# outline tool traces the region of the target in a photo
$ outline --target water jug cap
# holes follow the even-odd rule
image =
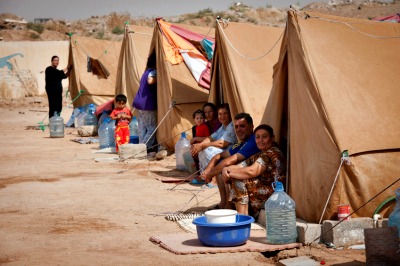
[[[278,181],[272,183],[272,188],[273,186],[274,191],[284,191],[283,183]]]
[[[132,120],[137,120],[136,116],[133,116]]]
[[[58,115],[57,111],[54,111],[54,116],[58,116]]]
[[[105,124],[106,123],[110,123],[111,122],[111,118],[109,117],[108,117],[104,119]]]
[[[181,138],[186,138],[186,136],[185,132],[182,132],[181,134]]]

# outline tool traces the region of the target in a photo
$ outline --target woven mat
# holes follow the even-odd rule
[[[193,219],[180,219],[182,220],[178,220],[177,222],[180,228],[189,233],[197,233],[196,229],[196,225],[192,223],[193,221]],[[251,230],[263,230],[265,233],[265,228],[261,225],[257,223],[252,223],[251,226]]]
[[[251,230],[249,240],[244,245],[233,247],[211,247],[203,246],[198,239],[197,234],[187,233],[163,235],[150,237],[150,241],[156,244],[172,253],[180,255],[191,254],[223,253],[230,252],[228,253],[239,252],[263,252],[281,250],[297,248],[301,247],[302,243],[295,243],[283,245],[274,245],[266,244],[266,238],[264,230]]]

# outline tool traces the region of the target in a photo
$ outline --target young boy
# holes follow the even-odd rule
[[[115,134],[116,150],[118,153],[119,147],[119,146],[125,144],[129,143],[130,137],[130,135],[129,124],[132,117],[132,114],[129,108],[126,107],[127,98],[124,94],[120,94],[115,97],[115,109],[111,112],[110,117],[111,119],[116,120],[117,120],[117,124],[115,128]]]
[[[196,125],[192,127],[192,133],[193,137],[190,141],[190,144],[198,143],[202,142],[205,138],[211,135],[210,130],[206,123],[205,122],[205,115],[204,113],[200,108],[193,113],[193,118]],[[196,165],[196,169],[199,170],[199,162],[198,155],[194,155],[196,156],[192,156],[194,161]],[[206,183],[204,181],[200,181],[195,178],[191,181],[191,184],[202,184]]]

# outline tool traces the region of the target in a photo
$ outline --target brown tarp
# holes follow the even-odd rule
[[[350,204],[352,210],[355,210],[400,177],[400,118],[400,89],[399,85],[400,53],[400,24],[376,22],[309,13],[297,13],[289,10],[287,24],[278,63],[274,68],[274,83],[263,119],[275,129],[278,138],[286,138],[286,128],[285,121],[288,121],[288,136],[290,151],[289,195],[295,200],[297,216],[309,222],[319,221],[337,172],[340,173],[322,220],[336,218],[337,206],[341,204]],[[395,191],[400,186],[399,182],[351,216],[371,217],[377,206]],[[340,170],[341,154],[344,150],[348,150],[351,166],[344,163]]]
[[[69,63],[74,65],[69,78],[69,88],[72,99],[76,98],[81,90],[84,90],[84,93],[74,101],[73,106],[77,107],[92,103],[100,105],[112,99],[115,94],[115,89],[118,60],[121,48],[121,37],[115,39],[111,41],[78,36],[72,35],[70,42]],[[92,72],[88,72],[88,58],[92,58],[100,62],[101,65],[109,72],[109,76],[106,78],[101,75],[96,75]]]
[[[196,109],[201,108],[204,103],[207,102],[209,91],[199,86],[189,70],[183,62],[174,66],[166,60],[165,54],[163,48],[163,42],[167,41],[157,25],[154,30],[149,56],[156,56],[157,80],[157,93],[158,107],[157,114],[159,127],[157,131],[157,142],[173,150],[176,143],[180,138],[180,133],[186,131],[187,134],[191,134],[191,128],[193,124],[192,114]],[[182,25],[178,25],[194,32],[205,35],[209,32],[209,36],[214,37],[214,29],[210,33],[210,28]]]
[[[229,22],[225,24],[219,19],[216,31],[216,46],[213,60],[212,73],[212,84],[210,92],[209,101],[219,104],[219,103],[226,102],[230,104],[231,114],[234,115],[240,112],[247,112],[253,117],[254,125],[258,126],[261,120],[266,107],[268,97],[272,87],[273,66],[277,64],[283,29],[249,24]]]
[[[116,94],[123,94],[127,96],[128,100],[127,105],[132,109],[132,103],[135,95],[138,90],[141,76],[145,69],[153,32],[153,28],[143,26],[127,25],[125,31],[124,38],[122,42],[121,52],[119,56],[116,87]]]

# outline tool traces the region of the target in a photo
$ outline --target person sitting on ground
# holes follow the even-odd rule
[[[205,114],[206,123],[210,130],[210,132],[211,134],[215,132],[220,128],[222,124],[221,123],[218,119],[218,115],[217,108],[213,103],[209,102],[205,104],[204,103],[203,110]]]
[[[195,122],[196,125],[192,127],[192,136],[193,136],[190,142],[191,146],[193,144],[202,142],[205,138],[211,135],[210,132],[209,127],[206,125],[205,120],[205,115],[204,113],[200,108],[193,113],[193,118]],[[196,156],[192,156],[194,161],[196,165],[196,169],[198,172],[199,168],[199,162],[198,155],[194,155]]]
[[[127,98],[124,94],[120,94],[115,97],[115,106],[114,110],[110,113],[110,119],[117,120],[117,124],[115,128],[115,135],[116,151],[118,152],[121,145],[129,143],[130,135],[129,124],[132,118],[132,114],[130,109],[126,106]]]
[[[191,152],[192,156],[198,155],[199,159],[199,163],[200,171],[206,167],[211,159],[217,154],[223,152],[223,150],[231,145],[236,142],[236,138],[228,104],[223,104],[218,107],[218,118],[222,125],[219,129],[210,136],[204,139],[202,142],[191,145]],[[190,182],[193,184],[205,184],[204,180],[200,180],[195,178]]]
[[[192,136],[193,136],[190,142],[191,146],[193,144],[202,142],[205,138],[210,136],[211,135],[210,130],[206,123],[205,122],[205,116],[204,112],[200,109],[198,109],[193,113],[193,117],[195,124],[196,125],[192,127]]]
[[[265,201],[273,194],[272,183],[276,181],[285,182],[286,170],[285,160],[283,154],[279,149],[274,141],[274,135],[273,130],[269,125],[262,124],[255,129],[254,132],[257,146],[261,151],[240,164],[226,167],[222,171],[222,179],[228,184],[229,190],[229,201],[234,203],[237,211],[242,214],[249,215],[249,213],[256,219],[260,211],[264,207]]]
[[[247,113],[240,113],[235,116],[235,132],[237,136],[238,143],[229,149],[213,157],[202,173],[200,177],[209,182],[215,177],[216,178],[221,200],[220,204],[216,206],[216,208],[227,209],[233,208],[227,199],[228,192],[228,188],[225,183],[219,175],[224,167],[225,167],[239,163],[260,151],[257,147],[254,134],[253,133],[253,118]]]

